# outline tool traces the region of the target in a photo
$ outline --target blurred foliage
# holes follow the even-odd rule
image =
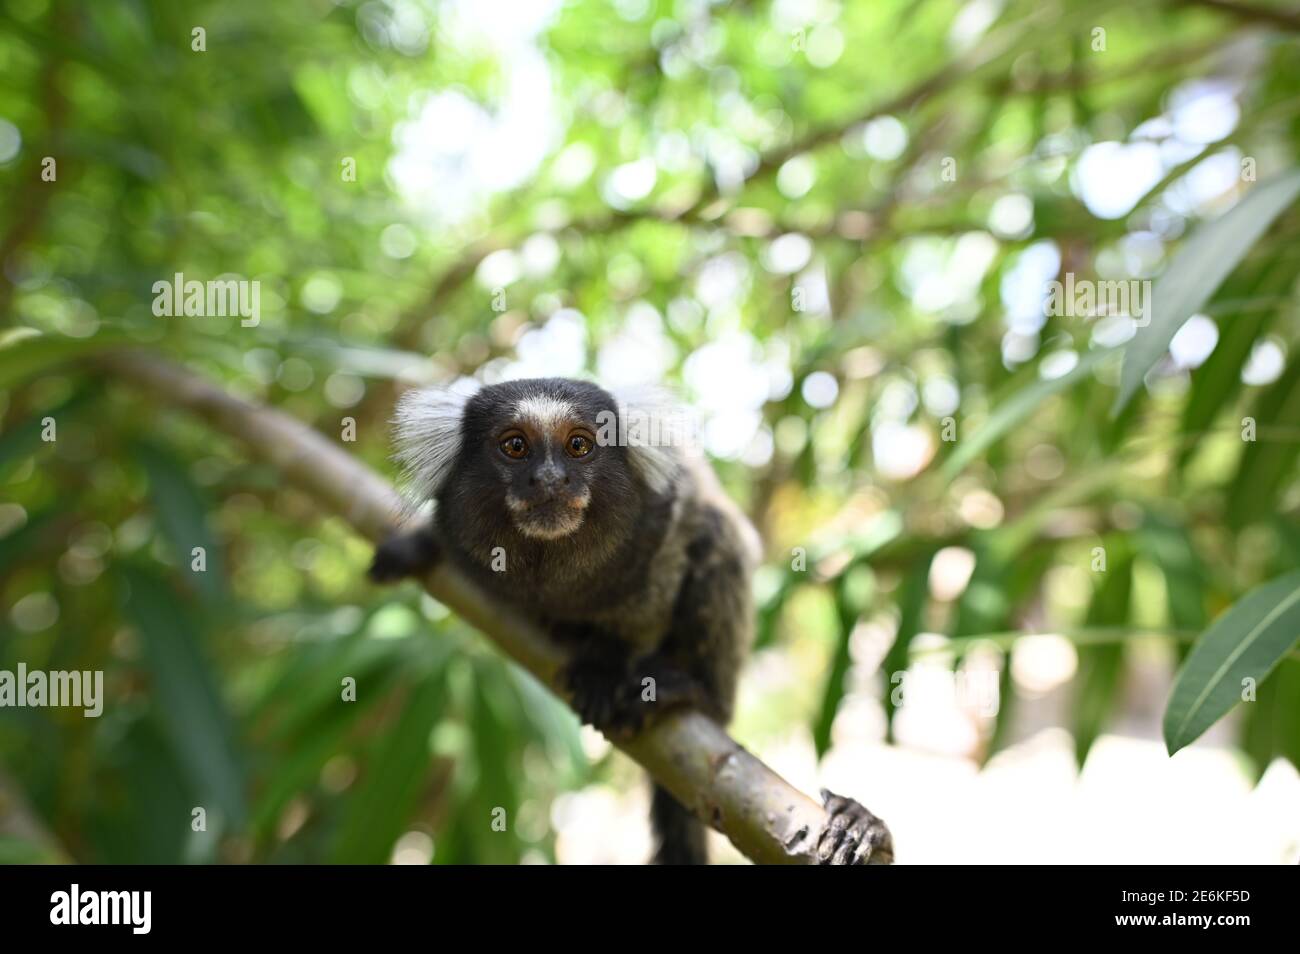
[[[1265,6],[897,0],[872,3],[629,0],[556,4],[325,0],[298,3],[0,0],[0,421],[0,669],[103,669],[107,702],[98,720],[69,709],[0,708],[0,762],[71,857],[86,861],[382,861],[432,840],[437,863],[554,858],[553,797],[617,769],[589,762],[574,716],[413,585],[385,593],[363,584],[367,548],[235,444],[68,361],[124,341],[155,349],[341,439],[376,468],[387,469],[387,414],[404,383],[512,373],[560,353],[559,373],[625,370],[628,345],[700,405],[723,478],[763,531],[772,558],[758,580],[760,652],[780,654],[792,676],[740,715],[746,733],[779,737],[799,721],[820,754],[833,744],[846,693],[862,685],[892,721],[891,679],[938,633],[954,666],[992,647],[1004,696],[974,755],[982,759],[1021,735],[1009,658],[1022,633],[1063,633],[1078,644],[1071,721],[1081,759],[1120,711],[1136,654],[1176,667],[1197,634],[1236,602],[1189,658],[1172,749],[1232,707],[1243,653],[1266,678],[1231,730],[1258,773],[1277,755],[1300,761],[1300,683],[1293,654],[1300,545],[1300,356],[1295,318],[1298,214],[1290,203],[1300,143],[1299,24]],[[1158,279],[1155,320],[1127,344],[1111,320],[1024,313],[1016,289],[1069,274],[1083,280]],[[261,319],[155,316],[154,285],[175,275],[260,281]],[[1194,311],[1218,333],[1208,358],[1179,363],[1168,343]],[[849,635],[882,624],[891,637],[875,658]],[[1117,405],[1122,351],[1133,399]],[[1104,209],[1094,190],[1133,196]]]

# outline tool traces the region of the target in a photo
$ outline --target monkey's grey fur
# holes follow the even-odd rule
[[[494,597],[518,607],[568,647],[572,660],[563,677],[582,719],[613,736],[635,732],[656,715],[680,706],[695,707],[725,724],[733,712],[738,672],[752,634],[751,575],[760,553],[757,533],[721,489],[704,459],[687,448],[637,439],[619,441],[611,422],[643,421],[671,413],[669,405],[649,391],[628,402],[590,383],[551,377],[486,386],[472,395],[436,388],[407,393],[395,417],[397,452],[415,497],[434,501],[433,525],[393,537],[378,549],[370,576],[380,581],[421,573],[445,556]],[[652,814],[659,843],[655,860],[664,863],[704,862],[703,827],[664,790],[656,786]],[[865,861],[880,838],[846,798],[832,854]],[[681,433],[651,428],[653,436]]]

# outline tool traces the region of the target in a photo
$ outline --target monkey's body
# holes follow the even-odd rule
[[[445,556],[485,590],[541,622],[572,654],[565,676],[575,710],[587,722],[613,736],[632,734],[657,715],[682,706],[697,708],[725,724],[732,714],[738,672],[752,634],[750,578],[759,554],[757,534],[723,492],[706,464],[678,447],[595,442],[601,417],[626,414],[626,407],[595,385],[561,379],[538,379],[490,386],[466,400],[442,391],[417,392],[402,401],[397,420],[400,454],[421,496],[435,500],[433,526],[393,538],[378,549],[370,575],[379,581],[420,573]],[[659,843],[655,859],[662,863],[704,863],[703,827],[663,789],[655,787],[652,815]],[[852,825],[866,839],[870,827],[860,815]],[[847,814],[838,835],[851,828]]]
[[[636,705],[619,719],[633,729],[649,708],[690,702],[725,723],[732,713],[738,667],[753,634],[749,602],[750,579],[756,560],[756,536],[740,514],[711,494],[696,468],[685,469],[671,496],[638,487],[641,504],[611,547],[592,554],[570,538],[559,541],[534,541],[517,534],[505,543],[501,570],[492,570],[491,548],[447,545],[449,556],[481,586],[549,626],[555,636],[581,654],[588,653],[609,662],[621,654],[629,664],[649,657],[693,680],[700,692],[689,700],[663,699],[664,680],[647,668],[640,676],[657,678],[655,703]],[[436,529],[440,540],[464,540],[464,511],[450,502],[437,510]],[[627,685],[640,698],[642,687],[640,677]],[[684,688],[677,677],[670,688]]]

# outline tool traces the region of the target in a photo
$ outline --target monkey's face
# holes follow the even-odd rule
[[[572,536],[598,522],[611,494],[623,492],[628,486],[627,463],[620,447],[599,445],[599,413],[613,409],[613,399],[600,388],[579,382],[546,379],[494,385],[477,394],[466,409],[466,446],[479,459],[481,471],[494,476],[508,520],[520,534],[536,540],[553,541]]]
[[[496,434],[497,469],[505,486],[505,503],[518,530],[526,536],[546,540],[569,536],[580,529],[591,501],[590,476],[590,458],[597,450],[594,430],[573,409],[562,402],[543,397],[521,401],[512,420]]]

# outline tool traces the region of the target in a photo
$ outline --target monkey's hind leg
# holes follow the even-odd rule
[[[379,583],[393,582],[408,577],[419,577],[433,569],[441,558],[441,549],[435,538],[431,524],[412,531],[396,532],[385,539],[376,549],[368,574],[371,581]]]
[[[817,852],[818,863],[822,865],[845,865],[890,864],[893,859],[892,838],[885,824],[855,800],[834,794],[824,789],[821,793],[824,805],[830,817],[819,837]]]

